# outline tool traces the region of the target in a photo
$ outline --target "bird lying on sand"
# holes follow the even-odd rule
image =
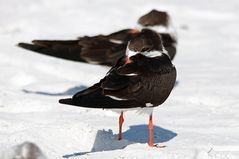
[[[33,40],[32,44],[26,43],[19,43],[18,46],[38,53],[51,56],[69,60],[82,62],[110,66],[114,66],[118,59],[125,55],[128,42],[133,38],[137,36],[141,33],[141,28],[146,28],[154,30],[161,35],[164,47],[172,61],[176,53],[176,48],[177,42],[176,35],[173,29],[171,24],[169,15],[165,12],[153,10],[138,19],[138,29],[124,29],[113,33],[108,35],[99,35],[90,37],[88,36],[81,37],[75,40]]]

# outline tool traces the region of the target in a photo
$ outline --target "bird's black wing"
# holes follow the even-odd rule
[[[161,54],[163,55],[153,58],[149,58],[141,54],[137,54],[136,56],[131,57],[131,63],[124,65],[120,67],[114,72],[108,75],[102,83],[101,86],[103,89],[103,94],[115,98],[125,100],[137,100],[138,107],[144,107],[148,105],[153,106],[157,106],[161,104],[166,100],[170,93],[174,85],[176,78],[176,70],[168,56],[165,54]]]
[[[131,77],[126,75],[119,75],[116,70],[120,67],[125,67],[121,64],[123,64],[124,58],[121,58],[111,70],[107,73],[106,77],[101,80],[100,82],[85,90],[77,93],[71,98],[65,99],[61,99],[59,102],[63,104],[68,104],[77,106],[94,108],[115,109],[138,107],[140,106],[138,102],[133,98],[127,99],[124,97],[124,99],[118,95],[122,92],[136,83],[137,79],[135,77]],[[115,92],[118,92],[116,97]]]
[[[100,64],[112,66],[116,63],[119,58],[125,55],[125,51],[127,46],[127,43],[123,43],[117,44],[119,43],[111,42],[108,38],[102,37],[98,37],[94,39],[93,39],[89,37],[83,37],[79,42],[80,45],[82,46],[81,57],[89,63],[98,64]]]
[[[176,71],[170,60],[168,56],[163,54],[164,55],[154,58],[149,58],[140,54],[138,54],[130,58],[131,62],[124,65],[124,58],[121,58],[111,70],[107,74],[100,82],[89,88],[74,95],[73,98],[65,99],[60,100],[60,103],[74,105],[83,107],[111,109],[118,109],[140,107],[153,106],[157,106],[161,104],[166,100],[170,93],[174,85],[176,78]]]
[[[77,40],[33,40],[31,44],[29,43],[19,43],[18,46],[23,48],[29,50],[42,54],[51,56],[64,59],[89,63],[113,66],[118,59],[124,55],[125,55],[125,51],[127,46],[128,41],[137,34],[130,31],[133,29],[126,29],[107,35],[99,35],[90,37],[88,36],[81,37]]]
[[[26,43],[19,43],[18,46],[25,49],[33,51],[38,53],[55,57],[70,60],[75,61],[86,62],[85,60],[81,58],[80,53],[83,47],[78,44],[79,41],[78,40],[60,41],[52,40],[54,41],[48,40],[36,40],[32,41],[32,44]]]

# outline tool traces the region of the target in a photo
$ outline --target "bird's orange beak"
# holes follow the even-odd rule
[[[125,62],[125,64],[128,64],[132,62],[132,60],[128,57],[126,57]]]
[[[129,33],[139,33],[140,31],[138,29],[134,28],[135,29],[130,29]]]

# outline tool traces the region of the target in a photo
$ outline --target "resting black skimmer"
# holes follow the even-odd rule
[[[94,108],[109,109],[120,113],[119,122],[119,133],[118,137],[119,141],[122,137],[121,131],[123,122],[124,122],[123,113],[128,110],[137,110],[141,113],[149,113],[149,146],[156,146],[153,144],[152,131],[153,128],[152,117],[153,108],[162,104],[168,97],[175,84],[176,76],[176,70],[169,57],[164,53],[161,39],[156,32],[148,29],[143,29],[140,34],[139,34],[129,42],[126,55],[119,59],[115,65],[110,70],[104,78],[100,80],[100,82],[82,91],[77,93],[71,98],[58,100],[60,103],[89,108]]]
[[[138,19],[138,25],[139,23],[138,29],[126,29],[107,35],[99,35],[90,37],[88,36],[81,37],[76,40],[33,40],[32,44],[24,43],[19,43],[18,46],[30,50],[37,52],[41,54],[47,55],[70,60],[83,62],[104,65],[112,66],[116,63],[119,58],[125,55],[128,42],[130,40],[139,34],[141,29],[145,27],[154,30],[160,34],[162,38],[164,46],[168,53],[168,54],[172,60],[176,53],[176,47],[177,41],[175,36],[175,32],[172,31],[170,23],[170,19],[169,15],[165,12],[158,11],[153,9],[152,11]]]

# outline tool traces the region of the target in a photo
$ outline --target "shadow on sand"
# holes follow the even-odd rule
[[[87,152],[78,152],[66,154],[61,157],[65,158],[69,158],[83,155],[94,152],[104,151],[108,151],[113,150],[122,149],[128,146],[129,145],[136,143],[148,143],[148,125],[133,125],[135,126],[130,126],[130,128],[126,131],[122,133],[123,139],[120,141],[117,140],[118,136],[117,134],[113,134],[112,130],[107,131],[103,130],[98,130],[95,139],[94,143],[91,150]],[[154,143],[159,143],[166,142],[172,139],[178,135],[176,133],[166,129],[160,127],[155,125],[153,129],[153,139]],[[26,93],[32,94],[36,94],[52,96],[58,96],[73,95],[78,92],[87,88],[86,86],[80,85],[82,86],[77,86],[70,88],[64,92],[54,93],[39,91],[32,91],[24,89],[22,91]],[[176,87],[179,83],[177,80],[174,87]]]
[[[69,158],[84,155],[88,153],[102,151],[107,151],[111,150],[122,149],[131,144],[137,143],[141,143],[143,144],[148,142],[148,125],[133,125],[135,126],[130,126],[130,128],[126,131],[122,133],[123,139],[120,141],[117,140],[117,134],[113,134],[112,130],[107,131],[103,130],[98,130],[97,135],[96,133],[95,141],[91,150],[92,151],[86,152],[78,152],[64,155],[63,158]],[[154,126],[153,133],[153,139],[154,143],[159,143],[166,142],[172,139],[177,135],[176,133],[158,126]]]
[[[63,92],[55,93],[46,92],[40,91],[32,91],[24,89],[22,91],[26,93],[33,94],[37,94],[51,96],[63,96],[74,95],[74,94],[87,88],[86,86],[80,85],[82,86],[77,86],[70,88],[67,90]]]

